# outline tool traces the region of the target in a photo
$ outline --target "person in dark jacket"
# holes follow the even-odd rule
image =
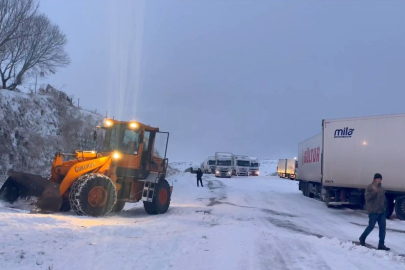
[[[382,175],[377,172],[374,176],[373,182],[368,186],[365,192],[366,209],[369,215],[369,224],[359,239],[362,246],[366,245],[365,241],[367,237],[371,232],[374,228],[375,225],[378,221],[379,231],[379,242],[378,249],[383,250],[390,250],[390,248],[386,247],[384,243],[385,239],[386,229],[386,202],[385,191],[381,185],[382,179]]]
[[[196,174],[197,178],[197,187],[199,187],[199,182],[203,188],[202,178],[203,174],[203,173],[201,169],[199,167]]]

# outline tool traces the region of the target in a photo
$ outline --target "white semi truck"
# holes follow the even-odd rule
[[[232,177],[233,163],[233,155],[232,153],[220,152],[216,152],[215,155],[215,162],[216,160],[215,167],[216,165],[215,172],[215,176],[218,177],[226,177],[230,178]]]
[[[288,178],[292,180],[296,178],[296,168],[297,163],[296,159],[279,159],[277,169],[277,173],[280,178]]]
[[[208,156],[201,165],[201,169],[204,173],[208,174],[209,173],[215,173],[215,162],[216,164],[215,156]]]
[[[233,171],[233,175],[240,176],[247,176],[249,175],[250,163],[250,159],[248,156],[238,155],[233,155],[233,166],[234,164]]]
[[[321,133],[300,143],[298,148],[299,154],[297,179],[299,183],[299,188],[305,196],[321,198],[328,206],[337,205],[358,205],[364,207],[365,202],[364,195],[365,189],[373,180],[374,173],[381,173],[383,177],[382,185],[386,191],[387,206],[386,213],[388,219],[395,209],[398,218],[405,220],[405,175],[402,170],[405,163],[405,114],[396,115],[327,120],[323,120]]]
[[[254,176],[258,176],[260,175],[260,171],[259,169],[260,165],[259,161],[257,157],[250,157],[250,162],[249,175]]]

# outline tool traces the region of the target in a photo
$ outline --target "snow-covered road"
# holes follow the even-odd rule
[[[0,269],[160,269],[343,269],[405,269],[405,257],[398,254],[405,254],[405,223],[395,219],[387,221],[388,230],[386,244],[392,248],[392,252],[378,251],[354,245],[350,241],[357,240],[367,223],[367,215],[361,211],[328,208],[321,202],[302,196],[297,187],[297,182],[270,177],[243,177],[228,179],[217,179],[211,176],[204,176],[204,188],[197,188],[194,174],[180,173],[170,178],[174,185],[171,207],[166,215],[148,216],[140,203],[127,205],[122,213],[101,218],[79,217],[71,213],[46,215],[30,214],[22,210],[11,209],[4,204],[0,208]],[[366,241],[376,246],[379,240],[377,227]]]

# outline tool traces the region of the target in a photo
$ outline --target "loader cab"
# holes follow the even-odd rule
[[[138,179],[144,179],[148,176],[150,172],[156,172],[161,174],[165,174],[167,165],[166,159],[166,155],[168,139],[168,133],[160,132],[158,128],[154,128],[134,121],[126,122],[109,119],[105,119],[104,124],[105,134],[102,152],[105,155],[112,155],[116,157],[116,173],[118,178],[127,177]]]

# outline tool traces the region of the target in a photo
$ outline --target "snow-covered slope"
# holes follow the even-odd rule
[[[48,172],[51,160],[56,151],[60,151],[71,152],[77,149],[89,147],[95,147],[91,137],[94,126],[102,120],[101,116],[78,108],[73,105],[70,99],[66,94],[51,87],[47,87],[47,89],[40,90],[38,94],[30,94],[6,90],[0,90],[0,175],[4,175],[9,169],[20,170],[33,173],[44,174]]]
[[[178,170],[179,172],[183,172],[187,169],[191,167],[199,167],[200,165],[200,163],[196,162],[170,162],[170,166],[174,169]]]

